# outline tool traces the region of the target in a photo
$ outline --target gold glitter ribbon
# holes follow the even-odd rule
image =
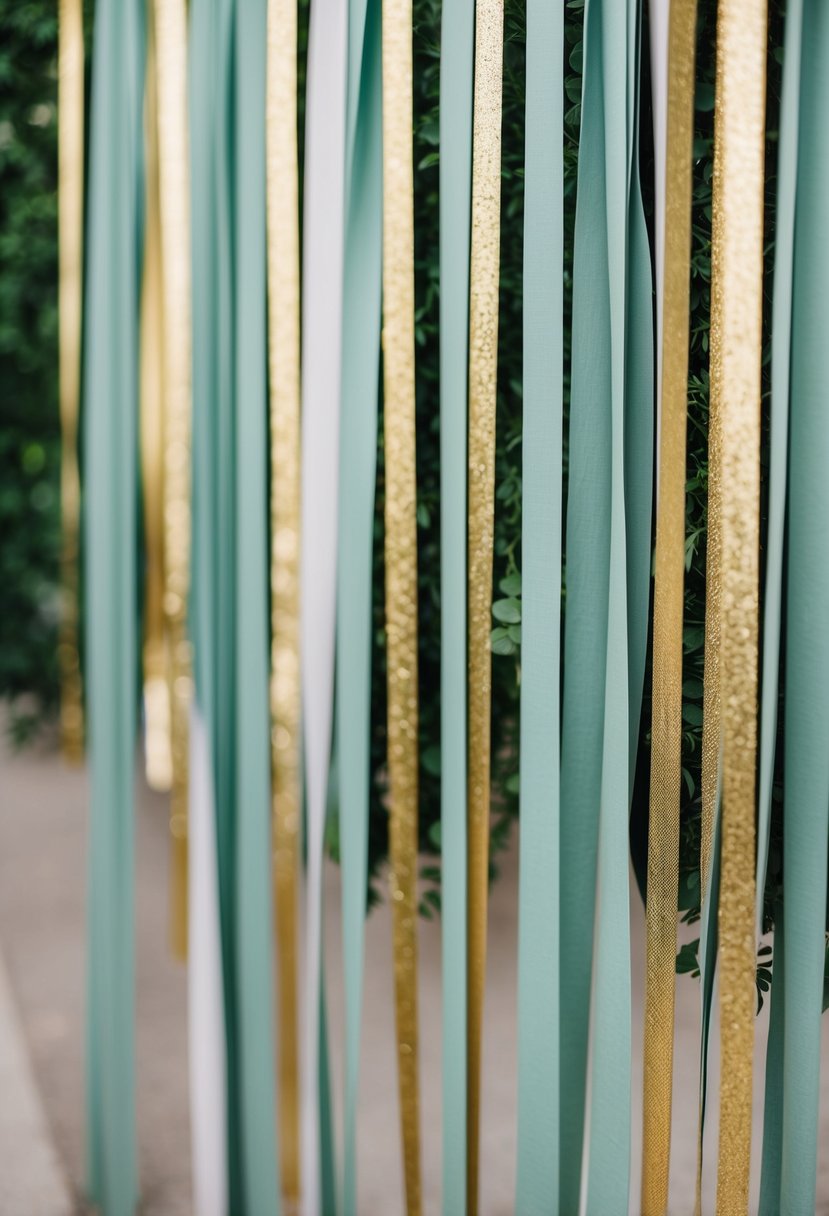
[[[407,1216],[419,1216],[421,1209],[417,997],[417,923],[418,735],[416,478],[414,324],[414,288],[412,0],[382,0],[383,141],[383,300],[387,698],[388,761],[390,792],[390,888],[392,904],[399,1087]]]
[[[646,967],[642,1216],[662,1216],[667,1211],[670,1161],[682,727],[682,679],[687,396],[689,321],[693,121],[696,0],[674,0],[670,7],[667,127],[665,251],[663,314],[662,402],[656,547],[653,642],[653,711],[646,925]]]
[[[713,212],[716,292],[722,467],[721,494],[722,559],[720,663],[723,766],[721,881],[719,908],[721,1062],[719,1148],[716,1209],[719,1216],[742,1216],[747,1213],[751,1140],[753,1047],[755,1006],[755,795],[759,589],[760,427],[762,327],[764,142],[767,18],[767,0],[719,0],[715,121],[719,172]]]
[[[268,0],[267,145],[267,204],[271,498],[271,663],[270,692],[273,811],[275,933],[277,942],[278,1006],[278,1092],[282,1190],[291,1211],[296,1207],[300,1192],[298,1011],[297,1001],[299,828],[301,813],[300,767],[299,568],[300,524],[300,320],[297,113],[297,13],[295,0]]]
[[[491,705],[491,664],[490,641],[492,593],[500,232],[502,84],[504,0],[476,0],[476,14],[470,269],[468,500],[469,725],[468,818],[467,1193],[467,1216],[478,1216],[481,1057],[487,936],[490,794]]]
[[[81,0],[60,0],[59,17],[58,108],[59,135],[58,146],[59,302],[59,392],[62,445],[61,458],[61,498],[62,542],[61,565],[62,597],[58,652],[61,681],[61,744],[65,758],[76,763],[82,761],[84,725],[78,634],[78,612],[80,487],[77,448],[78,444],[81,358],[84,158],[84,44]]]
[[[172,781],[170,827],[172,846],[171,889],[171,935],[174,952],[183,957],[187,948],[187,823],[189,715],[191,692],[191,660],[187,629],[187,606],[190,572],[191,308],[187,70],[187,0],[153,0],[158,100],[159,191],[161,228],[164,335],[163,351],[164,419],[164,555],[165,577],[164,605],[169,651]]]

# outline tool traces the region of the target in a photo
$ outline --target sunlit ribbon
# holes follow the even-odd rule
[[[407,1213],[414,1216],[421,1212],[417,998],[417,891],[418,752],[416,462],[415,439],[413,119],[412,0],[384,0],[382,28],[383,114],[383,298],[386,620],[388,704],[388,760],[390,795],[389,848],[394,948],[396,1017],[401,1124]]]
[[[283,1195],[293,1205],[299,1199],[299,1103],[297,983],[297,914],[300,802],[299,567],[300,521],[300,385],[298,169],[297,148],[297,10],[295,0],[270,0],[268,11],[267,152],[270,440],[271,446],[271,755],[273,790],[274,892],[277,943],[279,1120]]]
[[[78,584],[80,493],[77,446],[78,440],[81,357],[84,155],[84,52],[82,0],[60,0],[59,15],[58,112],[59,133],[58,154],[60,419],[61,429],[62,606],[58,650],[61,680],[61,741],[65,758],[78,763],[82,757],[84,725],[78,634]]]
[[[760,421],[762,321],[764,142],[767,0],[721,0],[718,13],[715,138],[719,145],[719,182],[714,198],[713,221],[715,260],[711,272],[719,282],[712,325],[719,343],[722,473],[722,579],[720,660],[723,772],[721,883],[719,904],[721,1067],[717,1212],[747,1212],[751,1138],[753,1045],[755,1006],[755,774],[756,764],[759,565]]]
[[[667,1210],[670,1152],[674,1021],[674,1003],[681,777],[683,614],[687,399],[690,275],[692,168],[696,0],[673,0],[670,8],[668,82],[662,372],[660,455],[656,542],[653,641],[653,711],[648,848],[642,1205],[643,1216],[661,1216]]]
[[[494,516],[494,484],[499,285],[502,82],[504,0],[477,0],[473,118],[472,222],[470,270],[468,502],[468,647],[469,679],[468,834],[467,1181],[467,1212],[477,1216],[478,1196],[481,1050],[486,956],[489,850],[491,716],[491,662],[490,645]]]

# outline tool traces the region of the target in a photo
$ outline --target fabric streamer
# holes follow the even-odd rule
[[[301,623],[307,811],[306,942],[304,989],[304,1067],[301,1100],[303,1208],[307,1216],[321,1212],[320,1095],[320,1022],[322,951],[322,861],[331,742],[337,554],[339,413],[343,310],[344,109],[346,84],[346,8],[342,0],[331,0],[326,4],[312,4],[307,75],[304,222],[302,378],[302,516],[303,522]]]
[[[383,126],[383,313],[385,504],[385,615],[387,647],[387,722],[389,793],[389,880],[393,927],[398,1075],[406,1205],[408,1216],[419,1216],[421,1203],[418,1055],[417,948],[418,741],[417,565],[414,320],[414,216],[412,135],[413,103],[412,0],[384,0],[382,16]]]
[[[672,0],[669,37],[663,327],[660,456],[655,562],[651,770],[648,848],[642,1205],[643,1216],[661,1216],[667,1210],[670,1164],[680,800],[682,776],[682,685],[687,399],[689,335],[692,166],[696,0]]]
[[[750,1156],[755,987],[755,791],[759,562],[760,397],[761,387],[765,66],[767,21],[766,0],[746,4],[723,0],[718,10],[715,137],[721,144],[722,186],[712,218],[719,239],[714,273],[720,276],[720,350],[722,417],[722,533],[721,696],[723,744],[723,794],[720,897],[719,901],[721,1066],[717,1208],[723,1212],[747,1212]]]
[[[781,1209],[781,1169],[783,1126],[783,1101],[785,1006],[786,993],[785,982],[785,938],[783,904],[781,900],[775,907],[775,925],[773,953],[773,981],[770,998],[771,1003],[766,1061],[763,1120],[762,1172],[758,1216],[777,1216]]]
[[[440,140],[440,303],[441,633],[441,797],[443,1056],[443,1176],[442,1203],[444,1216],[451,1216],[466,1209],[467,995],[467,835],[466,810],[467,768],[467,633],[466,586],[468,345],[471,169],[475,0],[444,0],[441,23]]]
[[[652,119],[654,154],[654,248],[656,303],[656,482],[658,494],[661,452],[662,368],[664,340],[663,311],[665,267],[666,179],[669,72],[669,35],[671,0],[648,0]]]
[[[235,525],[235,670],[236,724],[235,790],[236,826],[236,940],[242,1185],[245,1209],[252,1216],[277,1216],[280,1210],[274,1096],[273,1033],[270,740],[268,691],[267,398],[265,136],[267,0],[244,0],[235,9],[235,324],[235,418],[236,502]]]
[[[131,1216],[137,1201],[134,1047],[134,956],[133,781],[137,659],[136,511],[138,319],[143,66],[142,12],[140,3],[102,0],[96,7],[90,151],[89,222],[96,239],[90,244],[87,279],[87,329],[85,353],[85,518],[86,652],[89,698],[89,751],[91,794],[88,905],[87,1106],[88,1181],[90,1200],[109,1216]]]
[[[475,62],[474,77],[470,267],[468,482],[468,859],[467,888],[468,942],[467,969],[467,1210],[470,1216],[477,1216],[478,1199],[481,1058],[486,957],[489,851],[491,714],[491,662],[490,643],[494,525],[495,444],[499,284],[502,81],[504,0],[476,0]]]
[[[829,453],[829,419],[824,396],[829,357],[822,320],[829,277],[829,247],[824,226],[829,196],[829,167],[823,119],[829,104],[829,10],[817,0],[803,0],[791,344],[791,384],[789,438],[787,631],[786,640],[785,754],[783,873],[785,897],[785,962],[783,1050],[783,1109],[780,1212],[785,1216],[816,1209],[816,1190],[822,1006],[826,946],[827,836],[829,829],[829,751],[825,745],[829,728],[829,639],[824,628],[829,604],[829,536],[825,527],[829,498],[826,470]]]
[[[300,368],[299,199],[297,133],[297,9],[294,0],[268,0],[267,150],[266,157],[267,199],[271,526],[271,767],[273,787],[274,888],[278,1008],[278,1095],[282,1191],[287,1203],[296,1207],[300,1192],[298,1017],[297,1005],[299,840],[301,815],[300,662]],[[329,689],[326,703],[330,708],[333,655],[329,646]],[[333,612],[330,608],[329,635],[333,639]],[[329,602],[333,601],[333,574]]]
[[[65,758],[77,764],[82,759],[84,727],[78,617],[80,505],[80,482],[78,462],[83,298],[84,143],[84,45],[82,0],[59,0],[58,89],[59,359],[59,384],[61,443],[61,513],[62,535],[61,568],[62,597],[58,652],[61,687],[60,725],[62,750]]]
[[[367,879],[370,788],[371,677],[373,550],[379,383],[382,225],[381,0],[349,0],[346,136],[346,217],[344,258],[342,366],[341,370],[342,424],[340,433],[336,683],[337,776],[339,798],[345,1002],[344,1149],[342,1191],[344,1216],[357,1216],[356,1140]]]
[[[563,102],[564,25],[562,11],[531,0],[527,14],[527,69],[525,153],[522,588],[521,799],[519,914],[518,1047],[519,1053],[517,1211],[530,1216],[546,1213],[559,1189],[559,1110],[549,1097],[559,1089],[558,942],[559,862],[559,765],[563,396]]]

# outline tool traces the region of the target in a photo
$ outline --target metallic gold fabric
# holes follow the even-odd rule
[[[188,723],[191,688],[191,660],[187,629],[187,605],[190,571],[191,300],[187,80],[187,0],[154,0],[153,8],[158,96],[158,137],[164,331],[164,553],[165,575],[164,608],[169,642],[172,775],[170,826],[172,840],[171,931],[173,950],[182,957],[187,949],[187,855]]]
[[[384,0],[382,11],[383,138],[383,346],[384,352],[386,617],[388,689],[388,762],[390,789],[390,886],[392,902],[399,1085],[407,1216],[419,1216],[421,1209],[417,1000],[417,842],[418,752],[416,471],[415,434],[413,151],[412,140],[413,88],[411,0]]]
[[[478,1207],[480,1084],[487,925],[490,796],[491,699],[491,624],[500,235],[502,77],[504,0],[477,0],[475,61],[470,276],[468,500],[469,727],[468,822],[467,1191],[467,1213],[476,1216]]]
[[[59,298],[59,384],[61,435],[62,601],[58,651],[61,680],[61,741],[65,758],[79,763],[83,754],[84,721],[78,638],[78,582],[80,507],[80,490],[77,448],[80,392],[82,303],[84,143],[84,44],[81,0],[60,0],[59,15],[58,110],[59,135],[58,146]]]
[[[667,134],[665,251],[663,319],[661,447],[656,543],[653,642],[653,712],[648,851],[642,1203],[643,1216],[663,1216],[667,1209],[670,1159],[682,725],[682,641],[684,574],[687,389],[689,338],[689,302],[696,0],[673,0],[670,11]]]
[[[761,354],[762,324],[764,140],[767,0],[721,0],[718,13],[715,138],[719,146],[719,178],[713,214],[717,259],[712,270],[719,281],[716,298],[719,347],[722,466],[722,575],[720,672],[723,745],[723,785],[721,882],[719,908],[721,1067],[717,1216],[738,1216],[747,1212],[751,1138],[753,1045],[755,1006],[755,782],[757,727]]]
[[[297,14],[295,0],[270,0],[268,7],[267,144],[267,196],[269,367],[271,471],[271,667],[270,690],[274,865],[274,891],[278,986],[278,1093],[282,1189],[288,1205],[297,1205],[300,1191],[298,1025],[297,1000],[299,826],[301,818],[300,765],[299,574],[300,515],[300,307],[297,121]]]

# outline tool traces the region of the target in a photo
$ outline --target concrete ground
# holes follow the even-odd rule
[[[83,1212],[83,1056],[85,839],[87,784],[84,772],[66,768],[48,742],[15,756],[3,742],[0,753],[0,1216],[66,1216]],[[137,1103],[142,1216],[187,1216],[191,1211],[188,1134],[185,972],[167,950],[167,838],[165,801],[147,791],[139,775],[136,782],[137,948]],[[513,1211],[515,1159],[515,1013],[517,902],[517,849],[511,849],[492,895],[485,1019],[481,1167],[481,1216],[506,1216]],[[386,1216],[403,1211],[396,1101],[391,932],[386,908],[380,908],[368,919],[360,1129],[360,1211],[363,1216]],[[440,1198],[440,933],[438,923],[422,924],[420,1002],[424,1211],[437,1216]],[[671,1213],[684,1216],[693,1212],[698,1072],[698,982],[687,976],[678,977]],[[338,1091],[341,1062],[342,989],[338,873],[332,865],[326,873],[326,937],[335,1086]],[[641,1105],[641,1026],[644,965],[642,908],[635,895],[632,904],[634,1020],[633,1197],[638,1195]],[[758,1019],[756,1062],[752,1211],[756,1211],[766,1019]],[[824,1068],[818,1211],[829,1214],[829,1068]],[[715,1088],[707,1128],[706,1211],[713,1211],[716,1110]],[[824,1032],[824,1061],[829,1063],[829,1035]]]

